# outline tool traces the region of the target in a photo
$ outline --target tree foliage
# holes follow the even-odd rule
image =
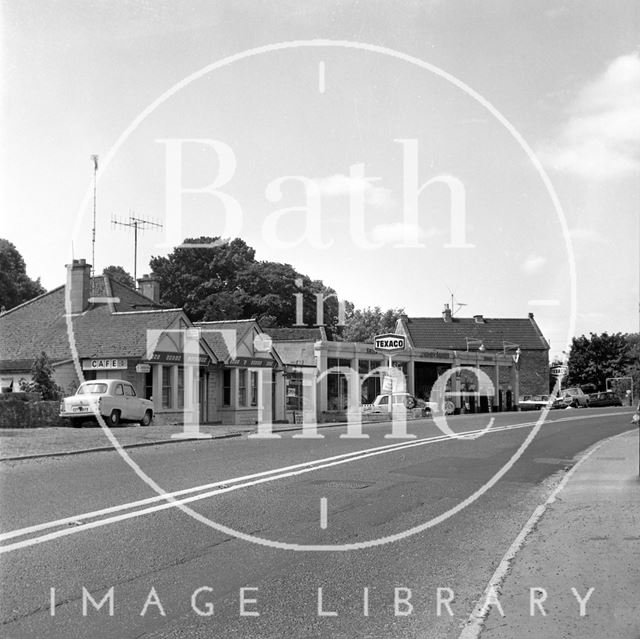
[[[103,275],[107,275],[118,281],[128,287],[134,289],[136,288],[136,284],[133,277],[121,266],[111,265],[103,269]]]
[[[629,367],[632,363],[629,342],[626,336],[620,333],[610,335],[606,332],[599,335],[591,333],[589,339],[585,335],[573,339],[568,362],[569,370],[567,382],[571,385],[585,385],[590,383],[594,384],[599,391],[606,390],[606,378],[626,376],[628,373]]]
[[[39,392],[43,400],[58,400],[62,397],[63,393],[62,389],[56,384],[53,378],[53,368],[50,359],[43,350],[36,358],[33,363],[31,371],[32,375],[31,381],[21,384],[21,390],[29,392]]]
[[[26,265],[21,255],[15,246],[7,240],[0,238],[0,307],[8,310],[45,292],[39,278],[35,280],[30,279],[26,273]]]
[[[349,307],[346,314],[346,325],[342,333],[342,339],[346,341],[361,342],[372,342],[375,335],[394,331],[398,318],[404,313],[404,309],[390,309],[383,311],[377,306],[373,308],[368,307],[362,310]]]
[[[334,326],[338,319],[338,303],[335,297],[335,291],[322,283],[298,272],[289,264],[255,260],[255,250],[240,239],[219,243],[219,238],[201,237],[185,240],[185,244],[215,244],[214,246],[192,247],[179,247],[166,257],[153,257],[150,263],[151,268],[160,281],[161,302],[177,307],[182,307],[193,321],[256,318],[267,326],[291,326],[297,322],[297,295],[302,294],[303,308],[303,322],[308,325],[316,324],[316,295],[321,294],[327,300],[324,306],[324,324]]]

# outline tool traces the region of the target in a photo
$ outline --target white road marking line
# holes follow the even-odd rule
[[[543,516],[549,505],[556,501],[557,496],[564,488],[571,477],[580,466],[606,443],[618,437],[628,434],[628,431],[606,439],[601,442],[580,458],[578,462],[568,471],[558,485],[543,504],[537,506],[502,558],[477,604],[468,619],[467,624],[460,634],[458,639],[477,639],[482,631],[484,623],[490,611],[484,606],[491,591],[498,592],[505,579],[511,563],[524,544],[527,537]],[[564,418],[556,421],[565,421]]]
[[[169,502],[107,518],[81,524],[72,528],[68,528],[0,547],[0,555],[9,552],[105,525],[157,512],[239,489],[306,473],[399,450],[450,440],[447,434],[413,441],[386,445],[289,466],[182,490],[104,509],[40,524],[16,530],[0,535],[2,541],[81,520],[91,519],[99,516],[133,508],[163,500],[170,500]],[[525,422],[521,424],[506,425],[492,429],[488,434],[534,426],[536,422]],[[579,416],[544,422],[551,425],[557,421],[565,421],[606,416],[606,414],[588,416]],[[181,499],[174,497],[209,489],[219,488]],[[480,432],[480,429],[458,433],[458,435],[467,435]],[[609,413],[615,415],[621,413]]]
[[[320,526],[324,531],[327,527],[327,498],[323,496],[320,500]]]
[[[325,79],[325,62],[320,60],[319,65],[319,85],[318,87],[321,94],[325,93],[326,88]]]

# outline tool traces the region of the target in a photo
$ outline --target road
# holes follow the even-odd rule
[[[618,409],[552,411],[517,460],[512,458],[534,432],[537,413],[497,414],[491,432],[474,439],[444,438],[431,420],[409,422],[408,429],[416,439],[389,439],[390,424],[366,425],[367,439],[344,439],[345,427],[321,429],[322,439],[304,439],[285,432],[278,440],[240,439],[191,442],[131,450],[129,464],[116,451],[0,464],[2,555],[2,634],[6,637],[247,637],[457,637],[503,555],[530,516],[584,449],[605,438],[629,429],[629,413]],[[450,425],[458,434],[477,431],[485,427],[489,415],[452,417]],[[161,497],[141,478],[143,474],[173,496],[173,503]],[[99,602],[108,596],[98,611],[90,601]]]

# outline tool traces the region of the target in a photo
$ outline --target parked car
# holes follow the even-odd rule
[[[519,406],[521,410],[538,410],[542,409],[546,407],[550,404],[550,395],[526,395],[521,398],[519,402]]]
[[[390,408],[390,397],[392,397],[393,407],[403,407],[407,409],[412,409],[418,406],[418,400],[413,396],[406,392],[397,392],[399,393],[387,394],[381,394],[376,397],[372,405],[362,407],[364,410],[375,413],[389,412]],[[426,403],[420,401],[421,405]]]
[[[572,408],[585,407],[589,406],[589,397],[578,387],[562,389],[558,394],[558,395],[551,408]]]
[[[613,391],[596,392],[589,395],[589,406],[595,407],[610,406],[622,406],[622,399]]]
[[[120,379],[98,379],[85,382],[79,387],[75,395],[62,399],[60,406],[60,416],[68,419],[76,426],[80,426],[82,422],[96,418],[96,414],[102,415],[106,421],[108,426],[116,426],[124,422],[139,422],[144,426],[150,425],[153,418],[153,405],[151,401],[137,396],[134,388],[131,383]]]

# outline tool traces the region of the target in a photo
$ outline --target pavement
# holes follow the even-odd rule
[[[461,637],[478,637],[495,639],[560,638],[600,639],[604,637],[636,639],[640,638],[640,516],[639,429],[616,436],[592,447],[532,517],[521,538],[503,560],[504,574],[497,570],[493,583],[504,617],[497,605],[485,606],[487,591],[481,603],[490,611],[486,619],[477,608]]]
[[[17,429],[0,428],[0,461],[15,461],[45,457],[72,455],[89,452],[113,451],[114,447],[106,432],[100,426],[94,425],[80,428],[64,427]],[[147,427],[137,425],[121,426],[110,430],[111,434],[123,448],[131,448],[176,443],[200,438],[196,436],[174,437],[185,432],[181,425],[154,425]],[[256,432],[257,425],[221,425],[200,425],[197,430],[213,439],[220,439],[238,437]],[[273,425],[273,433],[300,430],[301,425],[284,423]],[[333,423],[318,424],[318,428],[338,426],[345,424]]]

